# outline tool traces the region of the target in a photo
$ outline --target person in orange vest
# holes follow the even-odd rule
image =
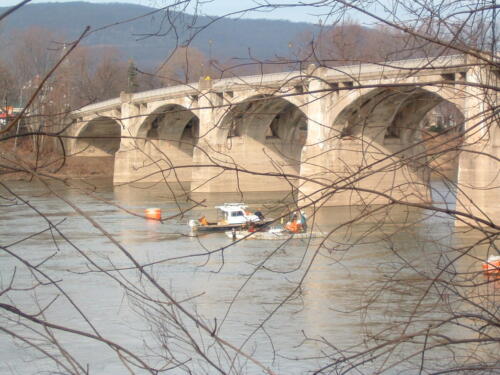
[[[285,229],[293,233],[297,233],[301,232],[302,228],[302,227],[301,223],[297,221],[297,216],[298,215],[294,214],[291,221],[290,221],[285,225]]]
[[[205,226],[209,224],[205,216],[203,216],[197,220],[199,221],[201,225]]]

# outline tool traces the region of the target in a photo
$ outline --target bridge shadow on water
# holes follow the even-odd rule
[[[184,184],[159,182],[155,183],[136,183],[113,186],[111,179],[94,179],[93,181],[98,189],[108,190],[113,192],[114,199],[122,204],[134,206],[138,204],[154,207],[176,202],[182,207],[189,207],[198,205],[197,210],[213,210],[216,205],[228,202],[242,202],[247,204],[253,209],[259,209],[270,214],[275,218],[293,212],[297,209],[297,191],[209,193],[198,193],[189,191],[189,183]],[[307,215],[315,218],[317,225],[327,228],[344,223],[373,210],[379,206],[347,206],[317,207],[311,206],[305,209]],[[455,209],[456,193],[456,171],[450,171],[445,175],[432,177],[430,186],[433,207]],[[385,217],[385,221],[402,224],[409,222],[421,222],[426,217],[439,218],[446,221],[453,220],[447,215],[430,210],[401,206],[380,209],[381,214],[369,215],[378,219]],[[413,215],[423,215],[424,218],[408,217],[409,213]]]

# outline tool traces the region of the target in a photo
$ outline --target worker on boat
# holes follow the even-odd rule
[[[304,211],[300,211],[300,222],[302,227],[302,231],[307,231],[307,219],[306,215]]]
[[[205,216],[203,216],[198,219],[198,220],[201,225],[205,226],[209,224]]]
[[[297,214],[294,214],[291,220],[285,225],[285,229],[293,233],[298,233],[302,232],[302,224],[298,221],[297,216]]]
[[[260,219],[258,220],[264,221],[265,218],[262,212],[260,211],[255,211],[254,214],[255,215]]]

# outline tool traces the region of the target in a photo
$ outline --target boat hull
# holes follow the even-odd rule
[[[214,232],[222,232],[235,230],[240,231],[248,227],[247,223],[243,224],[217,224],[199,225],[191,227],[192,230],[196,232],[201,232],[205,233]],[[271,223],[273,220],[266,220],[261,222],[254,222],[253,224],[257,228],[261,228]]]
[[[226,236],[234,240],[239,240],[243,239],[248,240],[275,240],[298,239],[302,239],[315,238],[322,237],[322,234],[318,232],[314,232],[292,233],[285,230],[281,231],[261,231],[251,232],[244,230],[238,231],[225,231]]]

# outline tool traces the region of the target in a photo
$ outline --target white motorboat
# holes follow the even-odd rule
[[[219,219],[214,222],[210,222],[203,216],[197,220],[191,219],[188,224],[192,231],[208,232],[225,231],[235,229],[243,229],[248,227],[251,225],[257,228],[267,225],[273,221],[272,219],[265,219],[261,212],[257,211],[253,213],[246,210],[248,206],[243,203],[224,203],[223,205],[217,206]]]

